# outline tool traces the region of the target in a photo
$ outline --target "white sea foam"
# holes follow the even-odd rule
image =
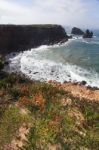
[[[83,43],[89,44],[94,45],[92,44],[99,45],[99,41],[94,41],[82,40]]]
[[[50,50],[50,49],[58,46],[60,45],[49,46],[45,46],[45,45],[35,49],[31,49],[30,51],[26,51],[22,53],[16,54],[17,55],[13,57],[9,56],[7,59],[10,61],[9,70],[11,72],[20,71],[26,75],[30,78],[35,80],[46,81],[51,80],[55,80],[60,82],[69,81],[75,81],[79,82],[83,81],[83,80],[87,82],[87,85],[94,87],[94,86],[99,87],[99,74],[93,71],[89,71],[83,68],[79,67],[78,66],[66,63],[67,64],[58,63],[54,61],[46,59],[41,57],[41,54],[45,52],[44,51]]]
[[[99,45],[99,37],[95,36],[92,37],[94,38],[89,38],[83,39],[82,37],[82,42],[84,43],[94,45],[92,44]]]

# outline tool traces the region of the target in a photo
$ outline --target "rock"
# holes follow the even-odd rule
[[[29,74],[31,74],[31,70],[29,70]]]
[[[75,85],[76,85],[80,84],[77,82],[72,83]]]
[[[70,36],[67,37],[70,39],[72,39],[73,38],[71,34]]]
[[[88,30],[89,29],[87,29],[83,36],[83,38],[92,38],[93,36],[93,32]]]
[[[64,81],[64,84],[69,83],[66,81]]]
[[[60,41],[60,44],[62,44],[68,41],[68,39],[64,39]]]
[[[78,35],[83,35],[84,33],[82,30],[76,27],[73,27],[71,33],[71,34]]]
[[[56,71],[52,69],[51,72],[54,73]]]
[[[0,53],[3,54],[7,54],[11,52],[17,52],[27,50],[43,45],[50,45],[58,43],[62,41],[68,41],[69,37],[66,33],[64,28],[62,26],[58,25],[0,25]]]
[[[9,61],[5,61],[4,64],[5,65],[9,65]]]
[[[34,72],[33,74],[38,74],[38,72]]]
[[[86,85],[88,83],[86,81],[82,81],[81,84],[82,85]]]
[[[72,76],[68,75],[66,75],[70,78]]]

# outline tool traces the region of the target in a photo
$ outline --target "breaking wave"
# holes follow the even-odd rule
[[[47,59],[42,56],[43,53],[50,50],[54,48],[60,47],[59,43],[58,45],[50,46],[45,46],[45,45],[35,49],[31,49],[30,51],[26,51],[19,53],[14,56],[12,54],[7,57],[7,59],[10,63],[9,64],[9,68],[7,67],[10,72],[21,72],[23,73],[31,79],[35,80],[46,81],[51,80],[55,80],[59,82],[69,81],[76,82],[86,81],[88,86],[94,87],[98,87],[99,89],[99,74],[96,72],[92,70],[88,70],[83,68],[76,65],[71,64],[67,62],[67,63],[64,64],[60,62],[56,62],[53,60]],[[68,42],[62,45],[60,46],[64,46],[66,44],[68,44]]]

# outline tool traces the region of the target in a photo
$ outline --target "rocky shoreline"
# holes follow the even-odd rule
[[[67,41],[72,38],[72,35],[68,36],[64,28],[60,25],[50,25],[52,24],[46,25],[13,25],[7,24],[9,25],[0,25],[0,55],[5,55],[14,52],[18,52],[28,50],[32,48],[34,48],[38,47],[42,45],[53,45],[59,43],[61,44]],[[73,27],[71,33],[71,34],[76,35],[82,35],[84,39],[85,38],[92,38],[93,34],[94,33],[86,29],[86,32],[85,32],[80,29],[76,27]]]
[[[42,45],[51,45],[59,43],[62,43],[68,41],[69,37],[70,38],[72,37],[68,36],[63,27],[59,25],[0,25],[0,53],[4,54],[8,54],[12,52],[18,52],[31,49],[32,48],[38,47]]]
[[[68,41],[68,39],[72,38],[72,36],[68,36],[63,27],[59,25],[0,25],[0,55],[6,56],[7,54],[14,53],[26,50],[33,48],[38,47],[42,45],[53,45],[59,43],[61,44],[67,41]],[[97,89],[99,88],[95,87],[86,86],[86,81],[78,82],[67,82],[67,81],[63,83],[69,83],[74,85],[87,87],[88,89],[99,90]],[[71,32],[72,34],[79,35],[83,35],[84,33],[81,29],[74,27]],[[4,64],[4,65],[8,65],[10,63],[6,61],[4,57],[3,56]],[[21,74],[23,73],[18,73]],[[54,82],[53,80],[52,82]]]
[[[54,81],[49,81],[48,83],[37,81],[30,80],[26,76],[21,73],[20,74],[14,73],[6,73],[2,70],[5,64],[0,57],[0,148],[4,150],[10,149],[8,150],[28,149],[26,150],[35,149],[60,149],[58,150],[67,149],[97,149],[99,144],[99,125],[99,89],[92,88],[86,87],[87,82],[83,81],[78,83],[65,82],[61,84],[61,83]],[[6,55],[11,52],[9,48],[8,52],[5,48],[5,52],[1,50],[2,53]],[[61,42],[65,42],[61,38]],[[19,49],[20,51],[23,49]]]

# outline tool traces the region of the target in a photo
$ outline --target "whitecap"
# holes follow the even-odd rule
[[[46,46],[44,45],[38,48],[32,49],[30,51],[26,51],[22,53],[20,53],[13,57],[11,57],[9,56],[10,65],[9,63],[10,72],[17,71],[15,72],[20,72],[20,71],[26,75],[31,79],[35,80],[46,81],[51,80],[55,80],[62,83],[65,81],[70,81],[74,82],[74,81],[78,82],[85,81],[87,82],[87,85],[94,87],[98,87],[99,89],[99,74],[92,70],[87,70],[78,66],[66,63],[67,64],[58,63],[54,61],[49,60],[44,58],[41,58],[40,54],[47,50],[49,50],[52,48],[56,47],[58,45],[50,46]]]

